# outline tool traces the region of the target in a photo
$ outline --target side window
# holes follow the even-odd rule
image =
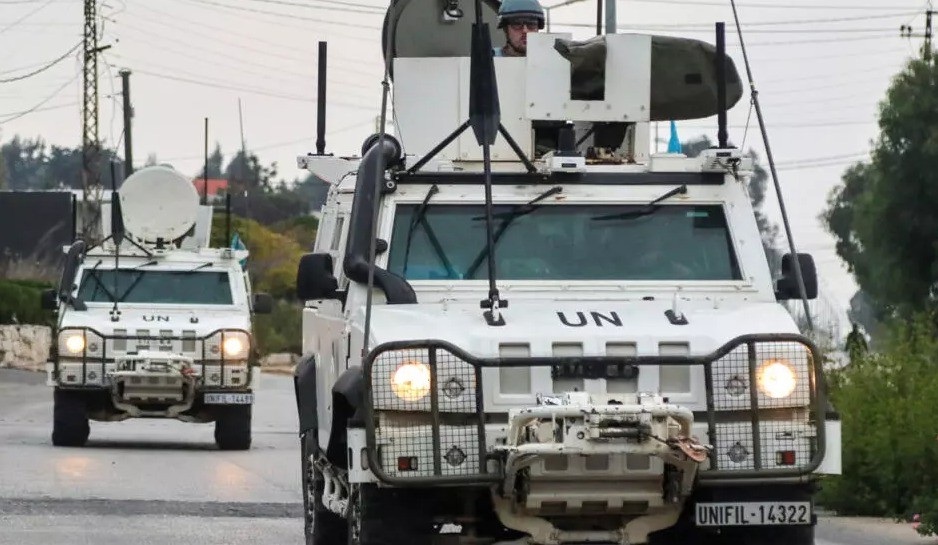
[[[345,216],[339,216],[333,229],[332,235],[332,239],[331,243],[330,248],[333,252],[338,252],[340,244],[345,222]]]

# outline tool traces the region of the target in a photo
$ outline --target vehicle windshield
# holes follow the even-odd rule
[[[665,205],[652,209],[639,205],[554,205],[546,204],[520,215],[515,205],[500,205],[493,207],[495,236],[504,229],[496,243],[497,277],[508,280],[605,280],[609,281],[676,280],[721,281],[742,279],[731,241],[723,208],[719,205]],[[396,207],[388,270],[411,280],[487,279],[485,205],[430,204],[411,230],[417,204],[401,204]]]
[[[114,269],[85,269],[79,287],[78,298],[86,302],[112,302],[111,293],[122,303],[178,304],[193,305],[233,305],[233,299],[228,272],[224,271],[174,271]]]

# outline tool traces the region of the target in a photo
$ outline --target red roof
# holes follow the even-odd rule
[[[209,178],[207,181],[207,192],[208,196],[216,196],[220,193],[227,191],[228,187],[228,180],[224,179],[217,179]],[[202,178],[195,178],[191,181],[201,196],[206,189],[206,181]]]

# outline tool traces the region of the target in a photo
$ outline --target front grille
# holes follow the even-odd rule
[[[484,457],[484,435],[481,393],[479,387],[481,370],[446,350],[426,350],[414,349],[385,352],[374,359],[370,368],[372,377],[370,390],[372,406],[380,412],[381,425],[376,428],[375,441],[380,451],[380,466],[397,478],[467,477],[480,474],[484,469],[479,463]]]
[[[80,355],[63,354],[60,346],[54,359],[54,373],[62,383],[71,387],[90,386],[94,387],[104,385],[104,377],[107,371],[115,369],[115,362],[123,358],[132,357],[137,353],[144,350],[168,354],[177,354],[192,359],[201,372],[203,384],[207,386],[242,388],[250,382],[252,369],[244,360],[234,361],[226,359],[221,348],[222,335],[241,334],[250,340],[250,332],[238,329],[215,330],[199,337],[194,330],[183,330],[178,334],[171,330],[158,330],[138,329],[131,331],[116,328],[111,335],[103,334],[92,328],[82,327],[71,327],[60,330],[59,336],[76,334],[83,337],[85,349]]]
[[[824,424],[818,351],[808,339],[794,334],[750,335],[737,338],[707,356],[585,356],[477,358],[448,343],[437,341],[387,343],[375,348],[364,361],[366,395],[368,452],[373,470],[382,481],[399,485],[433,482],[458,483],[490,482],[500,479],[495,464],[479,462],[486,459],[487,445],[484,427],[486,407],[481,378],[485,367],[498,368],[492,379],[529,373],[535,377],[559,366],[638,366],[640,374],[652,365],[666,370],[665,377],[697,376],[700,370],[708,387],[703,420],[707,427],[707,437],[699,438],[715,447],[701,478],[744,478],[774,476],[800,476],[811,472],[819,465],[824,453]],[[768,394],[782,390],[787,376],[783,369],[769,365],[783,365],[792,369],[796,384],[790,395],[777,399]],[[760,375],[775,382],[774,388],[759,388]],[[503,412],[506,408],[500,403],[491,412]],[[519,406],[532,404],[519,401]]]

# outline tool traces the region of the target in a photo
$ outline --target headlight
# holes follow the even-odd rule
[[[244,353],[244,345],[241,339],[234,337],[230,337],[225,339],[223,346],[224,355],[228,358],[236,358]]]
[[[246,360],[249,356],[251,345],[251,340],[249,335],[245,331],[231,330],[226,330],[215,334],[206,341],[207,345],[207,353],[206,355],[208,359],[218,359],[220,356],[227,360]]]
[[[795,373],[790,365],[784,362],[777,360],[771,360],[764,363],[762,367],[758,370],[757,379],[759,389],[766,395],[772,398],[778,399],[788,397],[795,390],[796,384],[796,378]]]
[[[85,340],[83,334],[77,333],[71,333],[65,339],[65,346],[67,351],[71,354],[79,354],[83,352],[85,348]]]
[[[391,378],[391,386],[392,390],[396,396],[405,401],[418,401],[425,397],[430,391],[431,379],[430,368],[425,364],[417,362],[410,362],[402,365],[395,370]]]

